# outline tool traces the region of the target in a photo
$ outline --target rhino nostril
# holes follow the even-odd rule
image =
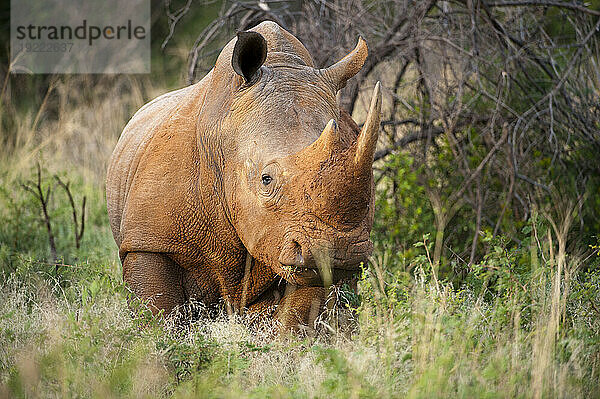
[[[282,265],[289,266],[298,266],[296,267],[304,266],[304,258],[302,254],[302,248],[294,239],[285,243],[282,249],[279,257],[279,261]]]

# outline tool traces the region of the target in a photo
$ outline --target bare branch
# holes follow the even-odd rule
[[[70,189],[70,182],[64,183],[57,174],[55,178],[58,184],[64,189],[66,193],[72,210],[74,233],[76,248],[79,249],[84,231],[85,223],[85,214],[86,196],[83,196],[80,223],[78,221],[77,212],[74,199]]]
[[[411,133],[399,139],[390,146],[383,149],[377,151],[374,156],[375,161],[379,160],[391,154],[397,150],[417,141],[422,140],[433,137],[434,138],[445,132],[444,129],[439,127],[433,127],[425,131],[419,131]]]
[[[177,24],[184,15],[186,15],[189,10],[193,0],[187,0],[185,5],[181,8],[175,12],[171,12],[170,8],[171,0],[164,0],[165,5],[165,9],[168,20],[169,28],[169,32],[167,36],[164,40],[161,45],[161,49],[165,50],[164,49],[174,34],[175,28]]]
[[[49,199],[52,191],[52,187],[48,186],[46,192],[43,191],[43,187],[41,167],[38,161],[37,166],[37,172],[36,176],[37,178],[35,182],[31,180],[27,181],[21,185],[25,190],[31,193],[39,202],[41,206],[48,237],[52,260],[57,263],[57,252],[55,242],[55,240],[48,209],[49,205]]]
[[[584,5],[579,4],[575,3],[571,3],[562,1],[532,1],[523,0],[519,1],[499,1],[485,2],[487,6],[492,7],[501,7],[524,6],[533,6],[554,7],[563,8],[580,11],[588,14],[596,16],[600,16],[600,11],[590,9]]]

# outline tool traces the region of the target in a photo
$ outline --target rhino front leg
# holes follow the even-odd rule
[[[132,252],[127,254],[123,264],[123,275],[124,281],[138,298],[147,303],[155,316],[162,310],[164,316],[171,313],[174,308],[185,303],[185,296],[182,284],[182,271],[181,267],[173,262],[170,258],[165,255],[160,253],[138,252]]]
[[[282,331],[288,331],[292,330],[296,331],[306,329],[310,330],[314,328],[314,322],[324,309],[325,300],[327,295],[327,291],[324,287],[300,286],[289,285],[277,308],[275,316],[282,326]]]

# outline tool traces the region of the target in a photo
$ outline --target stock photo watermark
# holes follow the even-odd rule
[[[11,60],[10,69],[12,73],[40,74],[47,73],[80,73],[84,74],[117,73],[150,73],[150,0],[129,0],[125,1],[109,0],[11,0]]]

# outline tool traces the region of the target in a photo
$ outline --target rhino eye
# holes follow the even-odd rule
[[[266,186],[270,184],[272,182],[273,178],[269,175],[268,174],[264,174],[261,176],[262,184]]]
[[[263,205],[269,207],[275,206],[281,197],[282,189],[282,179],[281,181],[282,172],[280,166],[275,162],[271,162],[265,166],[261,172],[259,181],[256,181],[257,187],[257,193],[259,197],[263,202]]]

